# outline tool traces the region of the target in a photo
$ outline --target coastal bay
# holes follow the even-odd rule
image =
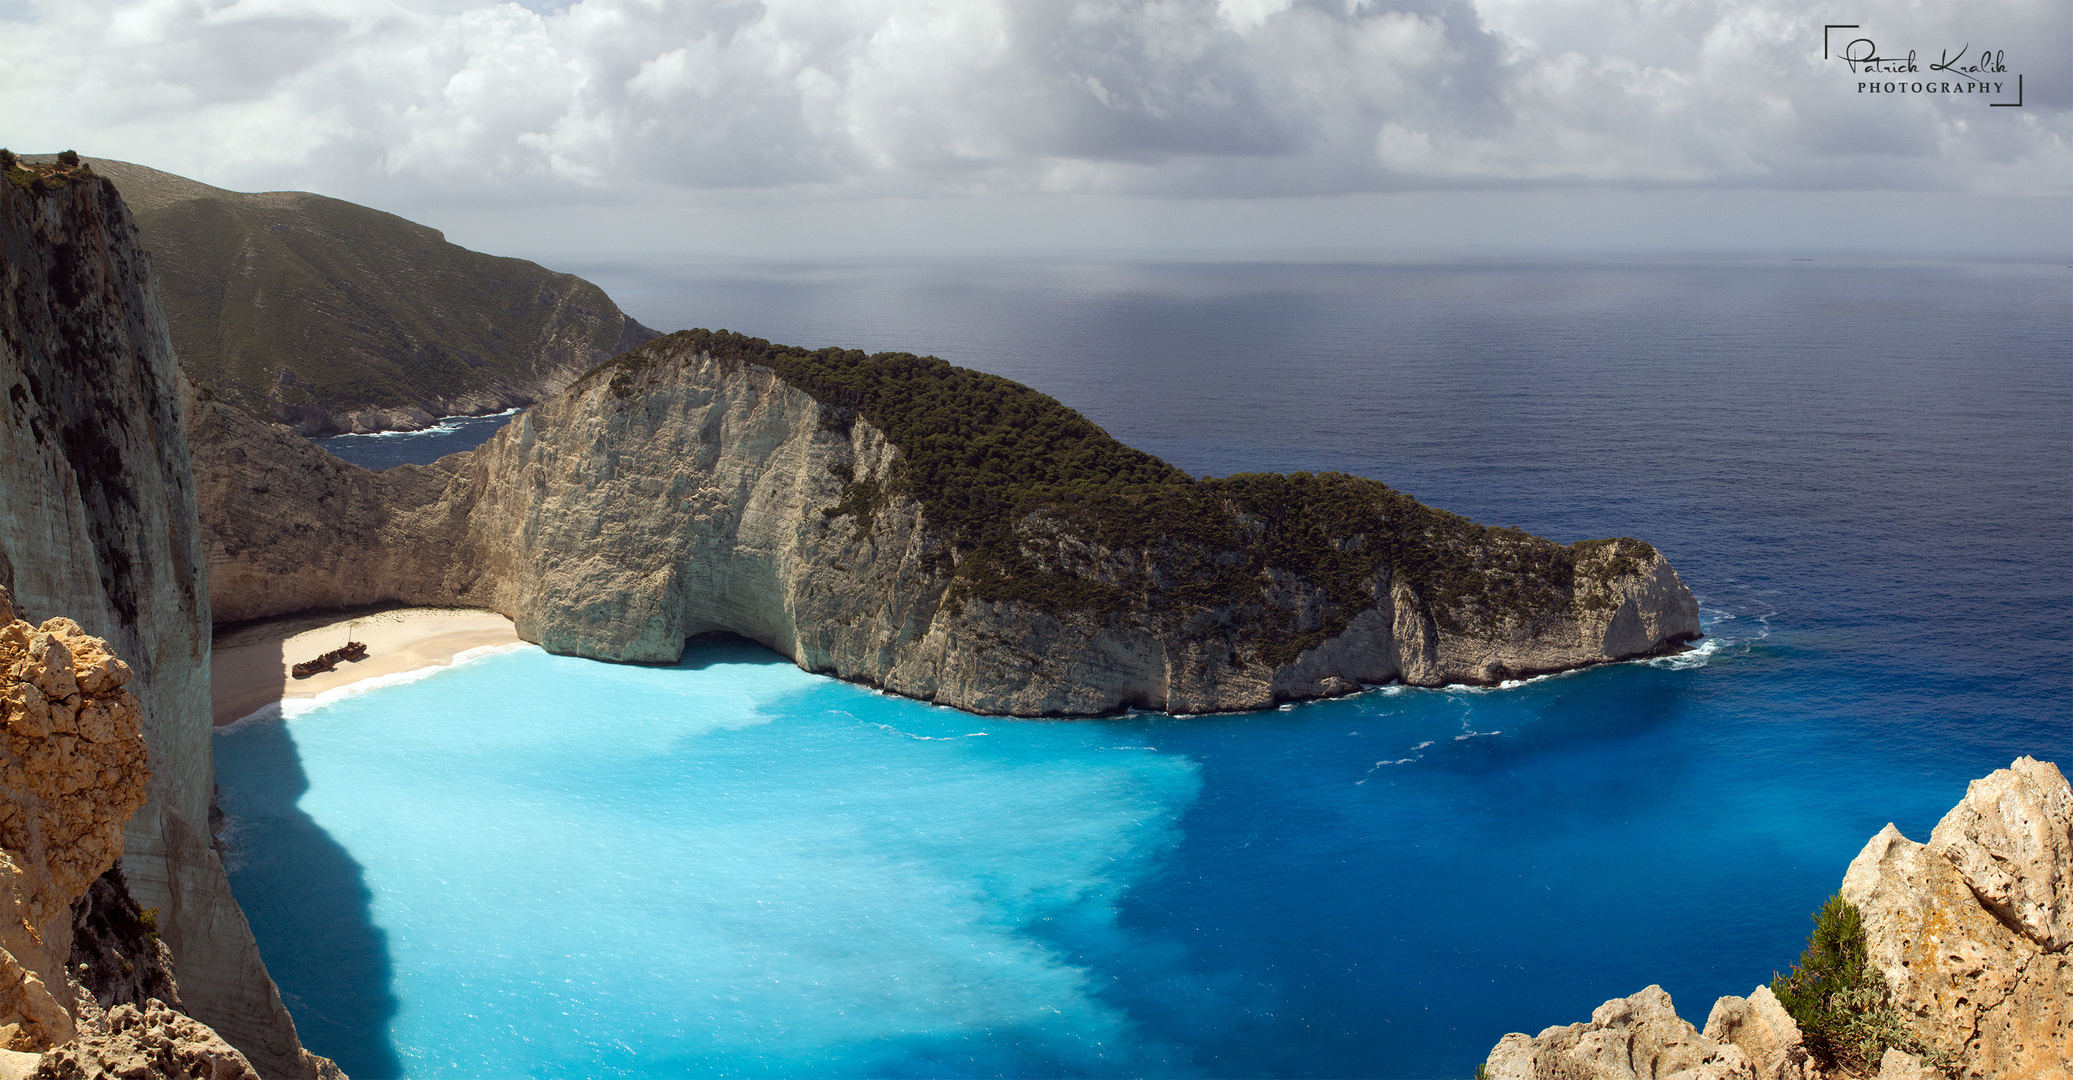
[[[1054,1075],[1468,1075],[1501,1033],[1567,1022],[1652,982],[1696,1008],[1788,969],[1849,859],[1887,822],[1923,837],[1973,780],[2025,753],[2067,758],[2063,576],[2035,573],[2040,560],[2073,563],[2067,506],[2039,495],[2073,483],[2073,462],[2055,441],[2073,346],[2057,321],[2053,267],[1566,265],[1423,268],[1250,266],[736,271],[694,291],[707,322],[767,327],[775,338],[929,348],[1029,382],[1198,475],[1331,466],[1382,478],[1437,504],[1562,540],[1617,531],[1652,539],[1695,587],[1708,635],[1694,652],[1489,688],[1389,688],[1262,713],[1186,718],[1147,713],[1068,723],[972,717],[808,675],[743,642],[695,641],[675,668],[607,666],[531,653],[491,658],[218,739],[226,808],[237,818],[300,790],[319,829],[292,833],[354,859],[318,923],[384,935],[378,977],[350,984],[282,918],[332,894],[263,870],[265,829],[240,831],[233,880],[293,993],[413,1076],[483,1072],[481,1054],[527,1052],[530,1027],[472,1028],[467,1015],[585,1016],[553,1042],[571,1071],[784,1074],[1039,1072]],[[469,792],[569,804],[632,869],[595,891],[604,856],[528,870],[525,886],[602,918],[558,916],[540,954],[596,956],[574,977],[557,961],[476,978],[469,927],[531,925],[544,903],[470,884],[464,900],[354,901],[480,861],[390,845],[453,820],[392,778],[395,728],[411,728],[411,761],[474,764],[501,724],[464,717],[487,697],[522,725],[547,708],[579,727],[620,703],[617,679],[648,681],[712,722],[638,752],[677,776],[665,827],[704,822],[697,838],[643,848],[594,762],[538,762]],[[612,895],[662,916],[624,934],[693,935],[724,963],[669,952],[672,993],[620,987],[605,952],[557,935],[619,925]],[[1000,878],[1001,852],[1059,830],[1103,856],[1093,893],[1076,893],[1070,858]],[[870,949],[767,949],[764,940],[826,941],[843,925],[858,938],[925,945],[929,963],[891,969]],[[1128,754],[1160,781],[1125,815],[1105,796],[1045,801],[1047,784],[1075,794],[1129,789],[1108,762]],[[945,1013],[880,991],[926,977],[939,987],[994,987]],[[1078,1025],[1017,1027],[1017,994],[1039,984]],[[876,806],[846,847],[781,843],[828,827]],[[676,325],[633,293],[626,306],[646,322]],[[859,858],[920,876],[853,874]]]
[[[510,619],[493,612],[461,609],[397,608],[344,617],[331,613],[285,616],[217,630],[210,666],[214,725],[229,725],[286,700],[310,698],[357,682],[451,664],[457,655],[471,650],[519,643]],[[290,668],[349,642],[358,641],[368,646],[367,658],[301,679],[294,679]]]

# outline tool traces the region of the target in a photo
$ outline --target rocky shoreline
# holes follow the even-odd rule
[[[1946,1075],[1967,1080],[2045,1080],[2066,1077],[2073,1056],[2073,891],[2073,790],[2056,765],[2027,757],[1970,784],[1965,796],[1936,826],[1926,843],[1911,842],[1889,823],[1851,862],[1838,894],[1861,914],[1864,955],[1885,990],[1868,1008],[1888,1012],[1893,1030],[1876,1054],[1825,1053],[1820,1032],[1804,1032],[1768,987],[1716,1002],[1703,1031],[1677,1016],[1668,995],[1655,986],[1600,1006],[1586,1022],[1503,1036],[1478,1074],[1495,1080],[1624,1080],[1683,1077],[1687,1080],[1788,1080],[1875,1075],[1882,1080],[1921,1080]],[[1915,1045],[1919,1054],[1890,1044],[1898,1040]]]

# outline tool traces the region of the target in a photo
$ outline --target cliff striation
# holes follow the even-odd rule
[[[698,331],[668,336],[616,359],[515,420],[477,452],[376,474],[346,464],[212,401],[193,404],[197,475],[217,621],[382,601],[493,608],[512,617],[521,635],[552,651],[614,661],[673,662],[691,635],[734,632],[766,644],[807,668],[972,711],[1018,715],[1100,715],[1135,706],[1185,713],[1255,709],[1399,679],[1419,686],[1496,681],[1672,650],[1699,634],[1696,604],[1667,561],[1640,540],[1563,545],[1436,511],[1376,482],[1332,474],[1195,479],[1111,439],[1075,413],[1026,387],[917,356],[786,350],[751,338]]]
[[[305,192],[239,193],[125,162],[87,159],[94,171],[118,185],[152,253],[173,341],[183,370],[230,403],[308,435],[423,428],[443,415],[480,415],[534,402],[559,390],[596,363],[657,336],[623,313],[598,286],[573,275],[556,273],[528,261],[477,253],[450,243],[436,230],[366,207]]]
[[[1779,1080],[1875,1073],[1884,1080],[1924,1080],[1932,1076],[2025,1080],[2066,1077],[2073,1068],[2073,966],[2066,954],[2073,930],[2073,790],[2055,765],[2024,757],[1972,784],[1923,844],[1908,840],[1891,824],[1872,838],[1849,866],[1839,893],[1861,916],[1863,954],[1879,993],[1858,1015],[1879,1011],[1893,1026],[1882,1052],[1858,1061],[1809,1054],[1809,1042],[1766,987],[1747,999],[1721,998],[1702,1035],[1677,1017],[1659,987],[1604,1004],[1588,1023],[1504,1036],[1485,1063],[1488,1076],[1510,1080],[1531,1078],[1750,1077]],[[1761,1030],[1754,1041],[1779,1052],[1761,1052],[1744,1033]],[[1921,1053],[1900,1050],[1893,1041],[1907,1042]]]
[[[208,829],[213,773],[208,680],[209,598],[173,352],[148,262],[127,211],[111,184],[89,177],[43,190],[0,184],[0,388],[7,421],[0,425],[0,580],[18,607],[46,617],[61,611],[124,658],[136,675],[129,688],[140,703],[151,770],[143,807],[127,822],[123,863],[129,885],[146,907],[159,909],[159,929],[181,967],[185,1001],[195,1017],[220,1032],[271,1076],[313,1074],[224,878]]]

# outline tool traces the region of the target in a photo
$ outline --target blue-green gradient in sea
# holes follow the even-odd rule
[[[1333,467],[1378,477],[1449,510],[1558,538],[1640,535],[1665,550],[1700,598],[1710,636],[1698,653],[1479,690],[1386,689],[1254,715],[1045,722],[973,717],[809,675],[745,641],[699,640],[673,668],[612,667],[520,649],[238,728],[216,741],[233,884],[307,1043],[357,1076],[1467,1076],[1501,1034],[1584,1019],[1599,1002],[1660,982],[1690,1019],[1791,965],[1816,907],[1866,838],[1889,820],[1919,839],[1973,779],[2023,753],[2071,761],[2066,611],[2073,606],[2072,269],[2025,265],[1791,264],[1640,265],[673,268],[587,272],[647,324],[727,326],[798,344],[917,348],[1031,383],[1195,474]]]

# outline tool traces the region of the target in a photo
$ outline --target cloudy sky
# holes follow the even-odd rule
[[[784,256],[1084,251],[1405,256],[1550,251],[1827,251],[2073,257],[2073,4],[1461,3],[898,0],[593,0],[496,4],[448,0],[0,0],[0,141],[25,152],[64,149],[140,162],[235,189],[314,189],[427,221],[471,246],[542,258],[657,252]],[[1841,56],[1860,37],[1883,58],[1917,54],[1915,74],[1855,74]],[[1872,79],[1899,84],[2000,82],[1999,93],[1859,92]],[[1931,71],[1963,48],[1959,69],[1998,58],[2002,72]]]

